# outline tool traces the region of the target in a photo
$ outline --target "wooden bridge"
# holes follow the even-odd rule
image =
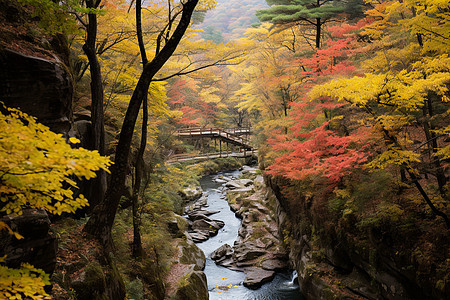
[[[168,162],[171,163],[178,161],[192,160],[213,158],[226,157],[230,156],[235,157],[247,158],[255,154],[255,149],[250,145],[249,136],[251,133],[251,129],[247,127],[245,128],[233,128],[229,129],[215,128],[198,128],[189,128],[178,130],[174,135],[180,139],[193,140],[197,140],[205,138],[211,138],[209,139],[219,140],[219,151],[211,153],[187,154],[183,154],[171,155]],[[239,151],[229,151],[228,144],[230,144],[240,147]],[[222,151],[222,142],[226,143],[226,150]]]
[[[222,142],[235,145],[245,150],[251,150],[252,148],[249,143],[248,135],[251,133],[250,128],[235,128],[231,129],[211,128],[188,128],[179,130],[174,134],[179,138],[182,139],[200,139],[205,138],[218,139]],[[219,150],[222,152],[222,149]],[[220,146],[221,149],[221,143]]]
[[[203,160],[217,158],[231,157],[242,158],[248,158],[252,157],[257,154],[257,150],[250,150],[252,151],[237,152],[233,152],[229,151],[225,152],[203,153],[197,154],[178,154],[170,155],[167,161],[166,162],[170,164],[173,163],[182,161],[199,160]]]

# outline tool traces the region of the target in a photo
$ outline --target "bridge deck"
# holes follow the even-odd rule
[[[174,134],[179,138],[184,139],[217,138],[228,143],[236,145],[241,147],[247,150],[251,150],[252,148],[249,143],[248,138],[241,137],[241,135],[246,135],[250,134],[250,129],[248,128],[224,129],[218,128],[188,128],[179,130]]]
[[[251,157],[251,156],[256,154],[258,150],[251,150],[253,151],[245,152],[217,152],[213,153],[191,154],[179,154],[170,156],[168,160],[166,162],[170,164],[173,163],[181,161],[199,160],[226,157],[233,157],[242,158]]]

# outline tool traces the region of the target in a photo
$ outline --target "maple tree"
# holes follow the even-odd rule
[[[179,124],[186,126],[192,126],[211,127],[218,126],[220,118],[219,115],[221,106],[219,96],[216,94],[218,89],[210,85],[209,87],[205,86],[207,84],[205,80],[197,80],[190,78],[176,80],[171,86],[168,91],[169,103],[173,110],[179,110],[182,114]]]
[[[377,20],[366,27],[365,32],[373,38],[375,42],[368,48],[376,54],[364,61],[363,66],[366,72],[363,76],[359,76],[348,79],[338,79],[314,88],[311,95],[315,99],[325,96],[334,98],[360,108],[366,112],[366,121],[379,131],[384,138],[385,145],[381,154],[373,158],[366,166],[373,168],[386,168],[390,166],[398,167],[402,175],[402,180],[405,181],[408,173],[411,182],[417,189],[433,213],[441,217],[450,226],[447,214],[439,209],[432,199],[438,195],[430,196],[433,192],[430,188],[424,187],[422,176],[432,175],[436,180],[440,197],[447,198],[445,156],[447,149],[442,138],[446,133],[448,113],[448,85],[449,71],[448,47],[443,46],[448,44],[448,21],[440,14],[431,12],[439,12],[446,4],[434,3],[429,6],[419,1],[413,3],[383,2],[367,13],[378,16]],[[397,34],[401,31],[410,33],[402,38]],[[396,45],[392,49],[385,50],[386,45]]]
[[[343,177],[350,174],[357,168],[361,168],[368,159],[368,154],[364,150],[368,142],[367,132],[363,127],[350,131],[350,124],[356,122],[346,114],[347,109],[344,105],[323,99],[312,101],[305,97],[291,103],[293,107],[289,114],[288,121],[292,124],[289,130],[268,140],[271,150],[279,154],[272,153],[275,157],[274,164],[270,166],[267,174],[280,175],[291,179],[300,180],[316,176],[321,176],[328,178],[330,187],[339,184]],[[353,25],[344,24],[340,26],[329,28],[332,38],[326,41],[325,46],[321,49],[316,49],[315,53],[299,61],[303,67],[301,74],[305,76],[302,86],[303,90],[307,91],[319,83],[324,82],[331,76],[344,76],[355,72],[355,68],[348,59],[354,46],[353,42],[356,36],[354,32],[363,26],[364,22]]]

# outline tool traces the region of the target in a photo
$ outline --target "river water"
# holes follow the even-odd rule
[[[205,254],[206,258],[206,266],[204,271],[206,275],[208,283],[209,296],[211,300],[227,299],[242,300],[302,300],[298,285],[294,282],[292,272],[278,273],[272,282],[267,283],[257,290],[252,290],[245,287],[242,284],[245,278],[245,274],[241,272],[230,270],[224,267],[216,265],[214,261],[210,259],[211,253],[222,245],[227,244],[233,246],[234,242],[238,237],[238,230],[242,221],[234,215],[229,206],[224,194],[221,190],[222,184],[213,181],[220,176],[233,177],[237,177],[240,171],[234,171],[215,175],[204,176],[200,181],[202,188],[208,195],[208,210],[218,210],[220,212],[211,216],[212,219],[220,220],[225,222],[225,226],[219,231],[217,235],[197,245]]]

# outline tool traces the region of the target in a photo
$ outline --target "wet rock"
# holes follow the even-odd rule
[[[269,282],[273,279],[275,275],[274,271],[265,270],[258,268],[252,268],[245,271],[247,276],[244,281],[243,285],[251,289],[257,289],[263,285],[264,283]]]
[[[209,219],[206,215],[198,214],[193,217],[194,221],[190,223],[190,228],[191,232],[189,233],[192,238],[195,242],[199,242],[207,240],[211,236],[215,236],[220,228],[221,228],[226,224],[222,221]]]
[[[202,242],[208,240],[210,236],[209,232],[205,231],[194,231],[189,233],[190,236],[194,242]]]
[[[257,170],[257,168],[250,167],[246,165],[244,165],[243,167],[242,165],[242,169],[241,173],[244,174],[248,174],[248,173],[252,174],[256,174]]]
[[[217,211],[199,210],[195,210],[188,213],[188,215],[189,219],[193,221],[201,219],[209,219],[208,216],[215,214],[220,212],[221,211]]]
[[[203,207],[207,207],[207,198],[206,193],[202,193],[202,195],[198,198],[192,201],[190,201],[184,200],[191,203],[185,207],[184,212],[189,215],[189,214],[193,214],[196,212],[203,211]]]
[[[243,187],[238,183],[234,181],[231,181],[226,183],[225,182],[224,187],[225,187],[231,190],[238,189],[239,189]]]
[[[238,271],[242,271],[242,268],[241,268],[237,266],[236,265],[232,257],[228,258],[227,258],[216,261],[216,265],[217,264],[221,266],[225,267],[232,270]]]
[[[266,270],[277,271],[282,270],[288,268],[287,263],[285,260],[269,259],[270,260],[266,260],[261,264],[262,268]]]
[[[231,246],[227,244],[225,244],[223,245],[214,251],[212,252],[211,257],[212,260],[216,261],[216,263],[220,263],[220,262],[225,260],[231,258],[233,254],[233,250]]]
[[[199,231],[206,230],[219,230],[221,227],[215,221],[208,219],[198,219],[193,222],[191,227],[192,227],[193,230],[201,230]]]
[[[240,262],[252,260],[261,256],[267,253],[266,250],[254,247],[255,246],[247,245],[243,245],[245,246],[235,247],[234,252],[234,256],[235,260]]]
[[[253,180],[247,179],[240,179],[236,181],[236,182],[242,186],[247,187],[251,186],[253,184]]]

